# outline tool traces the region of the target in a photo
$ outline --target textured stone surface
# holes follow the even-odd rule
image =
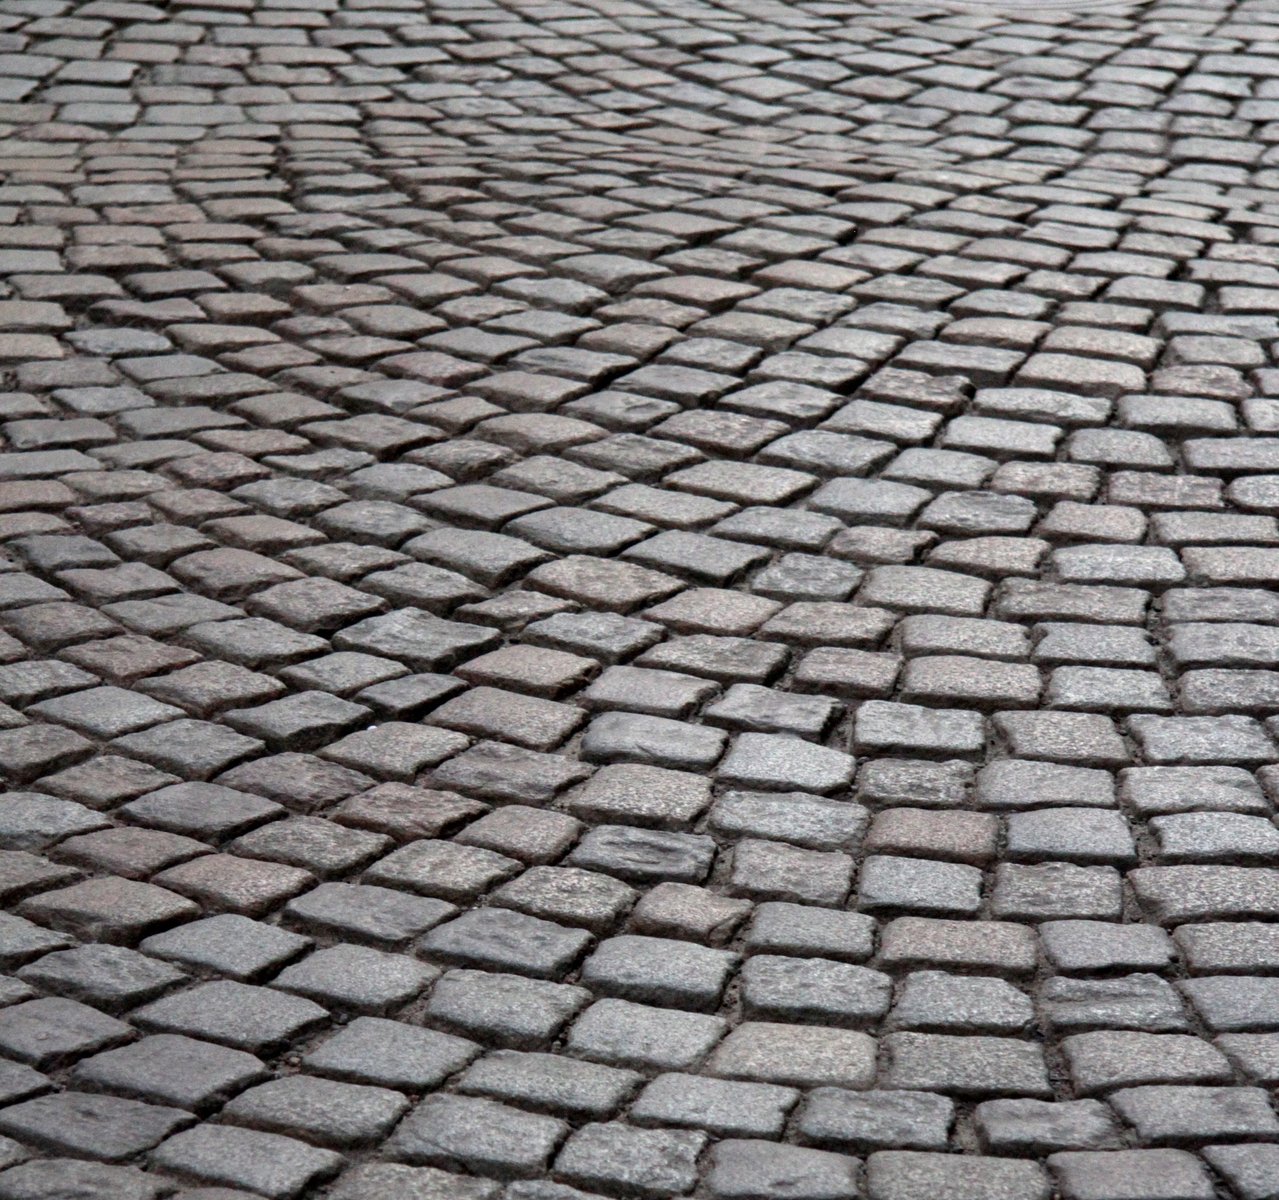
[[[0,982],[0,1200],[230,1200],[232,1196],[509,1200],[1179,1200],[1273,1193],[1279,1051],[1279,317],[1279,91],[1274,14],[1264,2],[944,0],[936,5],[714,0],[713,4],[239,0],[176,4],[10,0],[0,6]]]

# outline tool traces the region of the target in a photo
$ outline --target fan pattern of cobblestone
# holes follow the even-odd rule
[[[0,989],[0,1200],[672,1200],[1264,1200],[1279,1193],[1279,829],[1279,10],[1270,2],[1044,7],[752,0],[0,0]]]

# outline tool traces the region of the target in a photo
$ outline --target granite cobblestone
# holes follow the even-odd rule
[[[1279,832],[1279,530],[1278,57],[1266,0],[1047,3],[514,0],[0,0],[0,968],[0,1200],[629,1200],[1263,1200],[1279,1178]]]

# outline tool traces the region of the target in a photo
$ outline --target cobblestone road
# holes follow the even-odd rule
[[[1279,11],[1271,0],[1061,10],[742,0],[93,0],[0,2],[0,770],[0,1200],[123,1200],[330,1197],[334,1200],[1264,1200],[1279,1192],[1279,834],[1279,367]]]

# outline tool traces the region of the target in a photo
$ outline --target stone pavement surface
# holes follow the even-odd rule
[[[334,1200],[1259,1200],[1279,1194],[1279,715],[1279,12],[1272,0],[1086,8],[752,0],[2,0],[0,21],[0,770],[0,1200],[123,1200],[330,1197]]]

